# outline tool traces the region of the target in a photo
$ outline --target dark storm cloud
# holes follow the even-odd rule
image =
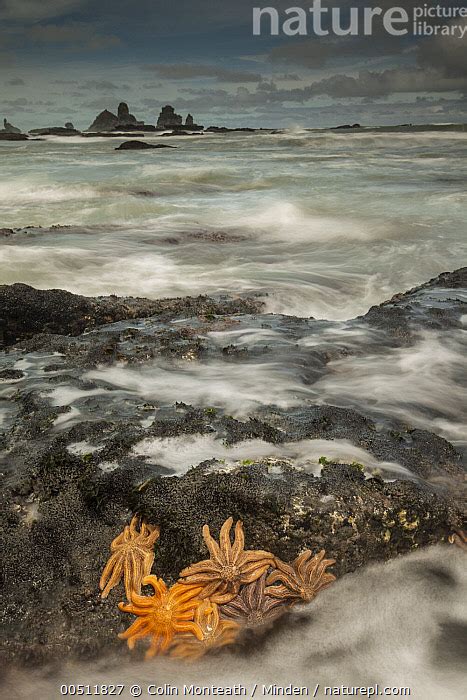
[[[432,40],[426,41],[420,44],[417,53],[417,62],[422,67],[434,68],[447,77],[460,78],[466,74],[467,70],[467,42],[465,36],[463,40],[453,37],[436,37]],[[462,22],[455,22],[460,25],[466,26],[467,22],[465,20]]]
[[[89,4],[89,0],[0,0],[0,19],[5,20],[23,22],[32,22],[45,19],[61,17],[77,10],[85,8]]]
[[[102,97],[97,97],[90,100],[85,100],[81,103],[81,107],[92,110],[101,111],[105,108],[111,111],[117,111],[118,100],[119,99],[115,98],[115,104],[104,104]]]
[[[284,106],[288,103],[296,103],[303,104],[314,98],[324,96],[334,98],[382,98],[390,95],[426,92],[436,93],[462,91],[467,90],[467,75],[456,77],[446,77],[434,69],[425,70],[420,68],[396,69],[381,71],[361,71],[356,77],[344,74],[339,74],[316,81],[304,87],[291,89],[278,87],[273,81],[259,83],[255,90],[242,87],[232,93],[225,90],[188,89],[183,92],[192,97],[178,100],[177,104],[189,109],[213,107],[223,105],[230,109],[238,106],[247,107],[258,107],[262,105],[277,104]]]
[[[310,30],[310,35],[305,39],[298,36],[292,39],[286,39],[284,44],[274,47],[270,52],[268,58],[274,63],[282,63],[296,65],[312,69],[324,67],[350,55],[355,62],[365,57],[399,55],[404,47],[409,40],[393,36],[386,31],[381,21],[374,21],[372,34],[368,36],[362,34],[351,36],[337,36],[330,31],[330,23],[331,11],[336,8],[340,8],[342,18],[341,23],[342,27],[348,26],[349,22],[346,18],[346,10],[345,3],[334,0],[323,0],[323,7],[328,9],[329,13],[322,18],[323,29],[329,31],[329,35],[317,37]],[[353,0],[349,4],[353,7],[370,6],[377,6],[385,10],[397,4],[394,0],[380,0],[373,2],[358,0]],[[310,7],[312,2],[307,3],[299,3],[298,7]],[[415,3],[416,2],[402,3],[404,8]]]
[[[280,63],[287,63],[308,68],[319,68],[325,66],[331,58],[335,57],[333,50],[333,45],[330,41],[324,42],[325,41],[310,38],[306,40],[292,42],[272,49],[269,55],[269,59],[273,62]]]
[[[212,65],[183,63],[185,64],[161,64],[144,66],[144,69],[153,71],[158,77],[173,80],[182,80],[202,78],[212,78],[220,82],[240,83],[241,82],[258,82],[261,78],[261,74],[245,71],[234,70]]]
[[[370,58],[373,53],[377,56],[384,55],[390,58],[398,45],[399,54],[394,53],[393,60],[401,66],[379,71],[364,70],[355,75],[347,73],[337,73],[317,81],[302,89],[290,91],[290,98],[299,101],[318,95],[326,95],[334,97],[377,97],[400,93],[465,91],[467,87],[467,42],[456,36],[418,37],[401,57],[400,51],[401,47],[400,40],[394,37],[382,44],[365,41],[374,37],[358,38],[353,42],[350,36],[338,41],[334,38],[323,42],[311,39],[279,47],[271,52],[270,57],[273,62],[292,63],[315,68],[322,67],[347,55],[355,63],[364,57]],[[459,26],[465,26],[465,20],[458,19],[450,23]],[[283,96],[278,94],[277,96],[280,101]]]
[[[57,82],[57,101],[76,105],[76,120],[88,121],[92,111],[115,107],[132,86],[131,101],[137,103],[141,93],[149,97],[138,102],[157,112],[163,100],[159,95],[163,86],[176,109],[192,111],[206,123],[212,118],[227,123],[233,114],[240,123],[244,115],[269,123],[273,115],[276,120],[321,118],[326,122],[347,119],[348,109],[358,122],[395,117],[399,108],[403,122],[410,108],[401,105],[418,95],[431,98],[417,103],[417,114],[432,119],[436,113],[449,122],[449,109],[456,116],[465,112],[463,103],[439,100],[441,93],[466,92],[466,39],[391,37],[377,21],[373,36],[330,37],[254,37],[252,33],[252,6],[275,6],[280,12],[294,5],[290,0],[176,0],[140,0],[133,5],[124,0],[0,0],[0,63],[11,62],[10,74],[4,69],[5,86],[22,87],[14,75],[31,76],[18,99],[39,97],[43,84]],[[323,6],[342,8],[344,26],[349,6],[377,6],[387,9],[399,4],[410,12],[415,5],[422,5],[426,0],[323,0]],[[132,83],[136,66],[145,66],[136,84]],[[466,0],[446,0],[446,5],[463,5]],[[13,101],[10,110],[30,107]],[[314,0],[306,0],[298,5],[308,9]],[[56,109],[42,104],[43,115]],[[11,99],[20,92],[12,89]]]
[[[409,38],[394,37],[384,32],[371,36],[348,36],[336,38],[335,36],[319,37],[309,37],[305,39],[298,39],[273,48],[268,54],[268,58],[272,63],[299,66],[311,69],[321,68],[341,62],[350,58],[353,62],[361,62],[361,60],[370,58],[394,56],[400,59],[403,51],[410,49],[413,45],[413,41]]]
[[[286,39],[284,43],[271,49],[267,58],[274,63],[290,64],[314,69],[337,63],[343,59],[350,59],[355,63],[365,58],[389,57],[393,56],[395,60],[400,60],[402,54],[413,49],[417,44],[421,47],[427,46],[426,53],[430,54],[431,39],[419,38],[414,42],[411,23],[409,33],[404,36],[394,36],[386,31],[380,18],[375,19],[371,35],[365,36],[361,30],[362,23],[360,19],[360,33],[355,36],[337,36],[330,31],[329,35],[318,37],[311,32],[306,39],[299,37]],[[401,7],[406,10],[411,22],[414,10],[426,4],[420,0],[406,0],[399,2],[392,0],[353,0],[348,5],[359,8],[368,7],[380,7],[384,12],[395,7]],[[347,24],[345,3],[334,0],[323,0],[323,6],[330,9],[341,8],[341,24],[345,28]],[[423,22],[428,26],[448,23],[449,19],[444,20],[434,17],[424,17]],[[464,6],[465,2],[445,2],[446,8]],[[323,28],[330,30],[329,14],[323,16]],[[464,20],[457,18],[453,23],[461,26]],[[458,51],[463,42],[453,38],[453,43],[458,42]],[[299,3],[298,7],[306,7],[308,4]],[[437,5],[433,0],[428,5]]]
[[[47,107],[50,112],[55,107],[55,103],[49,100],[30,100],[24,97],[8,100],[3,100],[2,105],[11,108],[18,108]]]
[[[282,80],[292,82],[296,82],[301,80],[300,76],[294,73],[293,74],[287,73],[289,74],[279,74],[274,77],[278,80]]]
[[[459,91],[467,89],[467,75],[456,77],[447,77],[436,69],[424,70],[420,68],[408,69],[400,69],[396,68],[383,71],[363,71],[356,77],[340,74],[316,82],[304,89],[305,94],[314,95],[325,95],[339,97],[383,96],[398,93],[439,92]]]
[[[75,49],[95,51],[104,50],[121,45],[121,39],[115,35],[110,34],[108,35],[100,33],[96,28],[89,24],[78,22],[67,24],[60,24],[36,25],[30,28],[26,34],[28,38],[34,42],[50,45],[61,45],[69,50],[77,50]]]
[[[73,16],[90,17],[97,21],[106,21],[107,18],[125,28],[139,28],[140,32],[149,31],[155,33],[185,33],[191,30],[199,31],[214,28],[241,26],[246,28],[251,23],[252,7],[255,3],[250,0],[237,0],[233,3],[229,0],[158,0],[140,0],[133,5],[125,0],[0,0],[0,19],[21,23],[33,23],[39,21]],[[287,6],[289,0],[277,0],[277,5]]]
[[[412,54],[415,65],[405,68],[393,68],[382,71],[363,71],[356,77],[340,74],[324,79],[309,87],[317,93],[340,97],[353,96],[374,96],[401,93],[466,91],[467,87],[467,42],[456,37],[442,36],[431,38],[425,37],[414,47]],[[465,27],[465,21],[455,23]]]
[[[244,121],[245,117],[262,125],[281,123],[285,125],[304,124],[323,126],[331,126],[346,122],[359,122],[365,124],[376,124],[421,123],[443,121],[465,121],[467,117],[467,99],[432,98],[418,100],[401,100],[396,102],[383,100],[367,103],[355,98],[346,98],[340,101],[331,99],[325,104],[315,104],[304,106],[289,104],[283,105],[264,102],[256,106],[233,102],[230,109],[231,118]],[[200,100],[198,107],[202,114],[203,106],[212,115],[222,117],[223,111],[218,107],[207,108],[206,103],[206,94]],[[186,102],[182,108],[191,108]]]

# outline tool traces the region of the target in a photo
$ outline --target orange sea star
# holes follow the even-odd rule
[[[110,548],[112,553],[102,573],[99,585],[103,598],[107,597],[110,591],[124,578],[126,595],[129,601],[132,590],[140,594],[142,579],[150,573],[154,558],[153,545],[159,537],[160,531],[159,527],[142,523],[138,532],[137,528],[138,517],[136,514],[132,519],[130,525],[125,527],[123,531],[112,542]]]
[[[326,571],[327,567],[335,563],[334,559],[324,559],[325,551],[323,550],[313,557],[311,550],[306,550],[290,565],[285,563],[278,559],[275,560],[276,570],[269,575],[266,582],[268,585],[265,590],[266,594],[273,597],[283,599],[290,599],[295,602],[301,600],[309,602],[322,590],[331,584],[335,579],[334,575]],[[281,581],[281,585],[274,585],[277,581]]]
[[[192,634],[183,634],[175,638],[171,653],[174,656],[194,660],[199,658],[209,651],[213,651],[235,642],[240,629],[239,625],[231,620],[220,620],[219,609],[216,603],[212,603],[209,599],[205,599],[197,609],[195,615],[194,620],[195,624],[199,627],[202,633],[202,640]]]
[[[268,552],[260,550],[244,550],[244,536],[242,522],[238,521],[235,527],[235,538],[232,546],[230,539],[230,531],[234,520],[230,516],[222,525],[219,544],[211,537],[208,524],[203,526],[203,537],[212,558],[194,564],[184,569],[181,573],[180,584],[202,585],[203,589],[200,598],[210,598],[213,602],[221,604],[231,601],[238,593],[241,585],[247,584],[257,580],[274,563],[274,556]]]
[[[198,597],[201,587],[174,584],[169,590],[163,580],[151,575],[143,579],[143,585],[150,585],[154,590],[154,596],[143,596],[131,591],[130,599],[131,603],[119,603],[120,610],[136,615],[138,619],[124,632],[119,634],[119,638],[126,639],[129,648],[133,649],[137,640],[150,636],[151,642],[146,654],[146,658],[150,658],[167,650],[172,642],[175,634],[179,632],[190,632],[201,641],[204,637],[201,629],[193,620],[194,614],[201,601]]]

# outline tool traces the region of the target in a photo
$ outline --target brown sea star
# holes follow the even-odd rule
[[[263,626],[273,622],[286,612],[288,606],[286,601],[271,597],[266,594],[266,581],[267,573],[264,573],[258,580],[248,585],[243,587],[239,593],[231,602],[221,606],[221,615],[226,618],[234,621],[247,628],[253,628]]]
[[[131,603],[119,603],[120,610],[136,615],[138,619],[124,632],[119,634],[119,638],[126,639],[129,648],[133,649],[137,640],[147,637],[151,637],[151,643],[146,653],[146,658],[150,658],[167,650],[172,642],[175,634],[181,632],[190,632],[201,641],[203,637],[202,631],[198,625],[193,622],[194,612],[201,602],[198,597],[201,587],[189,586],[177,584],[168,589],[163,580],[152,575],[144,578],[142,584],[152,586],[155,595],[149,596],[142,596],[132,591],[130,597]]]
[[[192,634],[184,634],[176,637],[171,651],[171,655],[177,657],[182,657],[186,659],[195,660],[199,658],[208,652],[214,651],[223,647],[234,643],[238,635],[240,628],[236,622],[220,619],[219,609],[216,603],[212,603],[209,599],[205,599],[196,610],[194,620],[195,624],[199,627],[202,633],[202,640]]]
[[[232,546],[230,539],[230,531],[234,520],[230,516],[222,525],[219,544],[211,537],[208,524],[203,526],[203,537],[212,558],[194,564],[184,569],[181,573],[180,584],[202,585],[203,589],[200,598],[209,598],[214,602],[220,604],[231,601],[237,594],[241,586],[257,580],[274,562],[273,555],[265,551],[244,551],[244,536],[242,522],[238,521],[235,527],[235,538]]]
[[[324,559],[325,551],[323,550],[313,557],[311,550],[306,550],[290,565],[285,563],[278,559],[275,560],[276,570],[267,577],[267,586],[265,590],[267,595],[280,599],[290,599],[294,603],[300,600],[307,602],[311,601],[319,592],[331,584],[335,579],[334,575],[326,571],[327,567],[335,563],[334,559]],[[277,581],[281,581],[281,585],[274,585]]]
[[[154,558],[153,545],[159,537],[160,531],[159,527],[142,523],[139,531],[137,530],[138,516],[132,518],[130,525],[125,527],[123,531],[112,542],[110,548],[112,553],[102,573],[99,585],[103,598],[107,597],[110,591],[124,578],[126,595],[129,601],[132,590],[140,594],[142,579],[150,573]]]

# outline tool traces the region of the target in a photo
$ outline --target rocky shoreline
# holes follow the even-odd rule
[[[136,512],[162,528],[153,570],[173,582],[182,568],[206,555],[200,528],[207,521],[216,531],[228,516],[243,520],[249,548],[263,548],[288,561],[304,548],[321,549],[337,561],[332,571],[339,577],[375,561],[383,561],[431,544],[447,542],[452,533],[465,527],[463,496],[465,474],[460,453],[443,437],[388,417],[381,421],[348,408],[304,403],[289,409],[271,405],[234,417],[221,408],[179,402],[172,406],[160,406],[109,391],[108,385],[91,371],[101,367],[145,368],[160,357],[167,363],[207,363],[221,360],[231,367],[267,359],[302,367],[304,380],[310,383],[326,373],[329,361],[351,354],[360,356],[389,347],[410,347],[424,331],[449,332],[461,328],[466,310],[460,292],[467,287],[467,267],[441,276],[373,308],[364,316],[348,322],[349,331],[364,330],[360,342],[322,342],[305,349],[297,341],[334,326],[331,322],[265,314],[262,299],[250,296],[153,300],[115,297],[87,298],[59,290],[37,290],[22,283],[0,287],[0,327],[4,351],[0,363],[1,408],[5,410],[5,432],[1,439],[2,491],[0,544],[3,556],[1,586],[3,592],[1,654],[5,664],[43,665],[61,659],[95,658],[113,652],[128,653],[116,636],[127,624],[116,606],[123,593],[117,588],[103,601],[97,583],[112,540]],[[211,456],[181,475],[147,459],[134,448],[145,441],[193,439],[200,436],[228,448],[250,441],[264,443],[271,456],[224,460]],[[315,473],[304,470],[294,457],[286,457],[280,448],[306,444],[309,440],[347,441],[365,452],[369,459],[350,463],[323,454]],[[266,344],[216,345],[209,334],[215,330],[242,328],[274,329],[277,339]],[[75,391],[73,404],[50,401],[51,390]]]

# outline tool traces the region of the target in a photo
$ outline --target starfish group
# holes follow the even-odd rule
[[[135,615],[136,619],[127,630],[119,635],[132,650],[138,640],[149,638],[146,658],[167,652],[172,656],[195,660],[207,653],[234,643],[243,629],[260,628],[270,625],[295,604],[309,601],[335,580],[335,576],[326,570],[336,561],[325,558],[324,549],[314,556],[310,550],[306,550],[289,565],[265,550],[244,550],[245,541],[242,521],[235,524],[233,543],[230,538],[233,520],[230,516],[221,527],[219,543],[211,536],[208,524],[203,527],[203,538],[211,558],[193,564],[181,571],[179,581],[169,588],[162,579],[150,574],[154,558],[154,545],[160,534],[159,528],[142,522],[138,531],[138,516],[134,516],[131,522],[111,544],[111,556],[102,573],[99,585],[104,599],[123,577],[128,603],[119,603],[119,610]],[[153,595],[141,594],[142,585],[152,587]]]

